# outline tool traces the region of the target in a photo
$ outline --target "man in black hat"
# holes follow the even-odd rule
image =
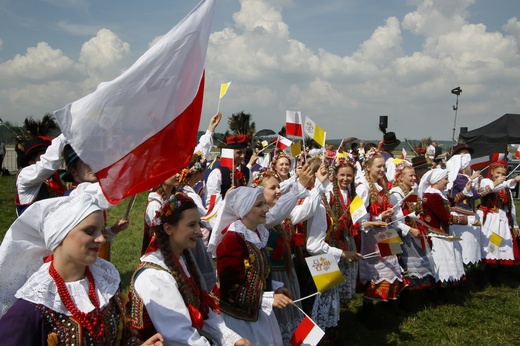
[[[451,156],[457,155],[461,155],[468,154],[472,155],[474,151],[474,149],[464,144],[458,144],[453,147],[452,148],[452,152]]]
[[[220,195],[223,200],[226,193],[231,187],[246,186],[251,186],[251,174],[245,163],[246,152],[249,142],[249,137],[246,135],[235,135],[226,137],[226,147],[234,150],[234,160],[235,170],[233,173],[228,167],[217,167],[212,170],[207,179],[206,184],[206,203],[208,206],[212,195]]]
[[[17,215],[19,216],[33,203],[37,201],[52,197],[62,196],[65,191],[65,187],[62,182],[57,171],[60,167],[62,162],[61,157],[61,153],[66,143],[65,137],[62,134],[54,139],[47,137],[33,137],[26,141],[24,145],[24,154],[21,159],[22,168],[17,175],[16,180],[16,193],[15,200]]]
[[[394,162],[394,157],[392,153],[401,142],[396,136],[394,132],[386,132],[384,136],[383,140],[381,144],[381,153],[384,159],[385,159],[386,173],[387,180],[390,182],[393,182],[395,174],[396,166]]]
[[[412,158],[412,167],[414,168],[417,182],[418,181],[420,181],[423,175],[431,168],[432,164],[427,160],[425,156],[418,156]]]

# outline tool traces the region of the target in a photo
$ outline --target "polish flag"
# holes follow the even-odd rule
[[[402,150],[401,159],[404,160],[406,159],[407,153],[406,149],[403,147]]]
[[[295,331],[290,341],[292,346],[309,345],[313,346],[317,345],[325,334],[323,330],[319,326],[314,323],[315,322],[306,315]]]
[[[491,163],[501,161],[505,159],[506,155],[503,153],[495,153],[497,152],[490,154],[490,161]]]
[[[489,166],[489,157],[487,154],[486,156],[482,156],[474,158],[471,159],[470,164],[470,168],[475,171],[476,170],[481,170]]]
[[[281,150],[284,150],[292,145],[292,141],[280,135],[278,135],[278,137],[276,147]]]
[[[297,138],[303,139],[303,130],[301,116],[301,112],[297,111],[286,111],[286,135],[289,136]]]
[[[189,164],[195,146],[202,108],[204,87],[204,67],[212,20],[215,0],[203,0],[189,14],[120,76],[109,82],[101,83],[94,92],[58,110],[54,114],[65,137],[81,159],[91,167],[96,174],[104,194],[111,203],[116,203],[122,199],[157,186]]]
[[[516,158],[519,159],[520,159],[520,144],[517,148],[515,155]]]
[[[234,149],[223,148],[221,154],[220,167],[226,167],[230,169],[232,171],[234,171]]]
[[[470,166],[472,170],[482,170],[488,167],[491,163],[500,161],[505,159],[505,154],[503,153],[492,153],[492,154],[485,156],[474,158],[470,161]]]

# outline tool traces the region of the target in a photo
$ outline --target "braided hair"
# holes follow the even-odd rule
[[[180,292],[186,304],[191,304],[197,308],[199,307],[202,297],[202,291],[200,288],[202,284],[196,265],[191,253],[187,248],[183,250],[182,255],[186,262],[189,271],[199,289],[199,292],[195,292],[186,279],[182,268],[177,265],[174,259],[174,255],[170,245],[170,236],[164,231],[164,224],[176,226],[183,217],[184,211],[192,209],[197,209],[195,202],[184,193],[178,192],[174,194],[164,203],[162,208],[158,211],[154,220],[154,231],[158,248],[162,255],[165,263],[174,278],[178,284]]]
[[[364,175],[369,185],[370,204],[378,204],[383,207],[383,202],[380,196],[379,196],[377,188],[375,186],[375,182],[367,168],[373,164],[376,159],[380,158],[384,160],[384,158],[376,148],[371,148],[365,155],[364,167],[365,167]],[[389,193],[387,186],[384,179],[379,179],[381,180],[376,182],[382,187],[382,191],[388,202],[390,200]]]
[[[185,186],[188,182],[191,176],[197,173],[202,172],[205,170],[207,162],[206,158],[202,154],[201,152],[195,152],[192,157],[187,167],[183,169],[180,173],[179,182],[180,186]]]
[[[412,169],[414,168],[410,164],[405,161],[401,161],[396,165],[396,169],[393,183],[393,187],[400,187],[401,189],[404,193],[406,196],[410,191],[411,189],[403,184],[400,180],[400,178],[405,171],[405,170],[410,169],[414,170]]]

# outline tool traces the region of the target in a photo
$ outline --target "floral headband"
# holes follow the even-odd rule
[[[183,204],[187,202],[194,202],[185,192],[178,191],[170,196],[170,198],[164,202],[160,210],[156,211],[155,217],[152,222],[152,228],[159,225],[163,224],[166,219],[177,209]]]
[[[380,151],[375,147],[374,147],[365,153],[365,162],[369,160],[378,155],[380,155]]]
[[[399,177],[402,173],[404,169],[408,167],[412,167],[412,165],[407,161],[405,160],[403,160],[399,162],[396,164],[395,174],[395,177]]]
[[[287,158],[291,163],[291,157],[288,155],[283,151],[279,151],[273,158],[271,161],[270,166],[273,167],[278,160],[282,158]]]
[[[275,172],[272,171],[266,168],[262,168],[257,171],[253,173],[253,177],[252,186],[255,187],[259,186],[264,180],[270,177],[276,177]]]
[[[199,161],[196,162],[192,167],[188,168],[191,173],[195,173],[204,171],[206,167],[207,161],[207,160],[204,156],[200,151],[198,151],[194,153],[194,157],[196,155],[200,157]]]
[[[355,162],[354,158],[349,155],[337,155],[332,165],[332,166],[334,169],[345,164],[349,164],[353,166],[355,166],[356,160]]]

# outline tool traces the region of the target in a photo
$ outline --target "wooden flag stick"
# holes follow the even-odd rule
[[[129,217],[130,212],[135,202],[136,196],[137,195],[134,195],[130,197],[128,203],[126,210],[122,218],[124,219],[128,219]]]

